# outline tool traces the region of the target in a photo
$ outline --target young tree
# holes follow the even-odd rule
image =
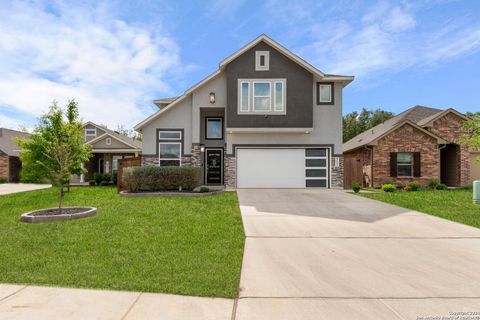
[[[394,113],[382,110],[383,109],[369,110],[364,107],[360,113],[355,111],[348,114],[343,117],[343,141],[345,142],[351,139],[361,133],[372,128],[381,123],[393,117]]]
[[[33,134],[27,139],[18,139],[17,142],[21,148],[20,157],[22,161],[23,169],[26,173],[35,173],[38,177],[48,180],[53,186],[58,187],[59,207],[60,214],[62,210],[63,189],[65,184],[69,182],[71,174],[78,174],[83,173],[82,163],[86,162],[90,158],[91,147],[84,143],[84,138],[82,124],[79,118],[77,103],[72,99],[68,104],[64,120],[64,111],[54,102],[53,102],[48,113],[41,117],[39,125],[34,130]]]
[[[470,121],[466,122],[464,126],[466,133],[462,137],[461,141],[469,146],[470,150],[475,151],[480,151],[480,111],[475,113],[467,113],[467,115],[470,119]],[[480,157],[477,157],[477,161],[480,161]]]

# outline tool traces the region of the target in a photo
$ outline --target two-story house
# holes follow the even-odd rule
[[[224,184],[228,187],[239,188],[270,188],[343,187],[342,128],[342,90],[355,78],[348,76],[325,74],[265,35],[261,35],[222,61],[216,71],[178,97],[153,101],[160,109],[134,128],[143,134],[142,163],[162,166],[181,165],[201,166],[203,170],[202,179],[204,184]]]

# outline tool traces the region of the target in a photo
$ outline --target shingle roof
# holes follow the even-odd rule
[[[139,149],[143,148],[142,147],[142,142],[130,137],[124,135],[112,130],[107,128],[107,127],[93,123],[94,122],[89,121],[83,125],[90,124],[91,124],[103,130],[110,135],[114,136],[116,138],[121,141],[134,146]]]
[[[396,126],[408,120],[420,126],[424,119],[433,119],[445,110],[443,110],[417,105],[382,123],[356,136],[343,144],[343,151],[345,152],[359,148],[372,142]]]
[[[3,153],[9,156],[18,156],[20,148],[15,142],[15,138],[25,138],[30,137],[28,133],[18,131],[4,128],[0,128],[0,153]]]

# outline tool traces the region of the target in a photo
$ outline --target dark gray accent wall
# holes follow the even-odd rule
[[[226,112],[227,128],[253,128],[257,127],[262,128],[274,127],[279,128],[285,127],[292,128],[308,128],[313,127],[313,74],[311,73],[264,42],[258,44],[228,64],[226,68],[227,82],[227,108]],[[286,115],[267,115],[237,114],[238,106],[238,79],[274,79],[279,78],[286,79]],[[270,56],[269,71],[255,71],[255,51],[270,51]]]

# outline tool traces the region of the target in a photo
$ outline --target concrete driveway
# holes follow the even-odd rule
[[[431,216],[349,194],[339,190],[285,190],[245,189],[237,190],[247,238],[240,284],[240,298],[237,305],[236,319],[422,319],[421,317],[450,316],[455,312],[478,312],[480,318],[480,230]]]
[[[22,192],[37,190],[42,189],[46,189],[51,187],[51,185],[45,184],[35,184],[13,183],[7,183],[5,184],[0,184],[0,196],[3,195]]]

